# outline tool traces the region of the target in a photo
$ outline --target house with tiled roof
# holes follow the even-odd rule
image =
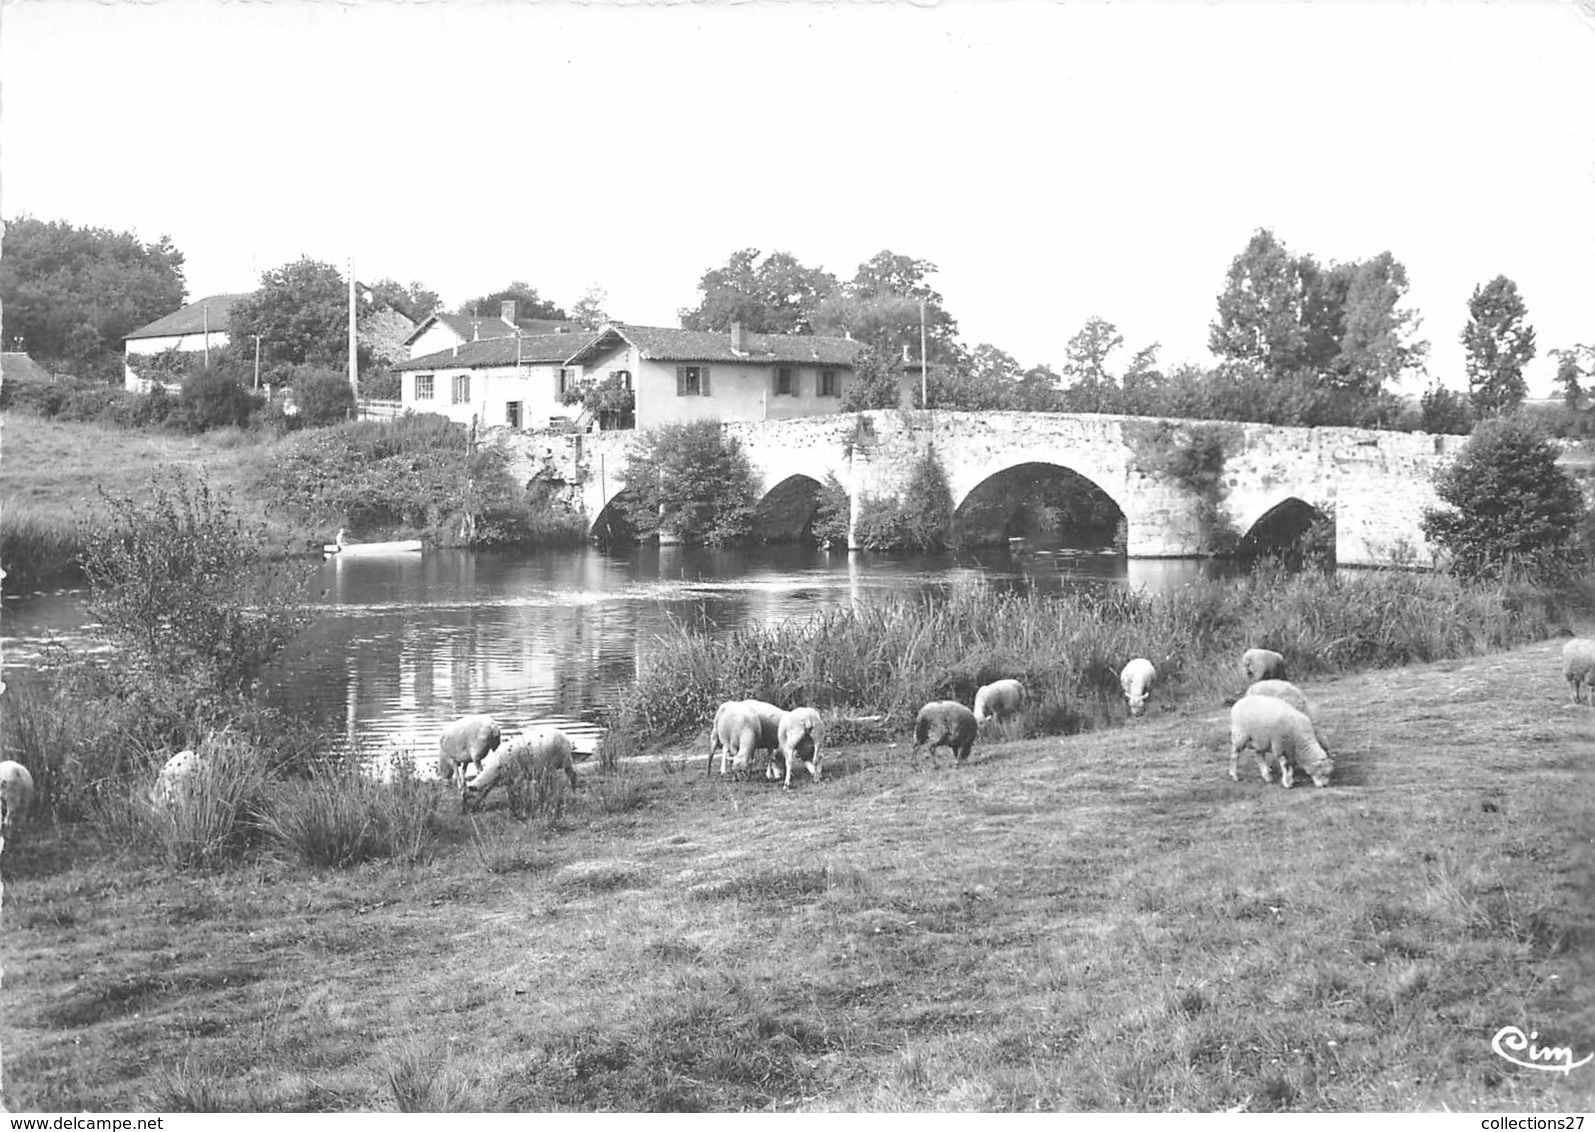
[[[728,334],[610,323],[567,359],[567,364],[599,379],[610,374],[624,374],[634,392],[636,427],[643,428],[690,420],[757,421],[838,413],[862,344],[849,338],[751,333],[734,324]]]
[[[202,352],[209,348],[220,348],[229,342],[229,313],[233,304],[248,295],[244,294],[218,294],[198,299],[178,310],[133,331],[125,338],[124,384],[132,392],[146,392],[151,384],[138,376],[131,363],[134,356],[159,354],[169,350],[188,352]]]
[[[594,339],[594,331],[570,333],[520,334],[477,339],[399,363],[392,368],[401,378],[401,406],[404,411],[438,413],[463,424],[520,429],[573,427],[583,411],[581,403],[566,405],[562,399],[565,392],[576,387],[583,375],[581,368],[568,360]]]
[[[578,331],[575,321],[523,318],[517,317],[515,300],[504,300],[497,316],[436,313],[423,320],[404,341],[412,361],[457,346],[479,341],[513,337],[517,335],[542,335]]]

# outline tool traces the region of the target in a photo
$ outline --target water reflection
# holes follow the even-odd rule
[[[590,747],[596,732],[589,722],[618,689],[632,680],[653,641],[677,622],[714,634],[769,625],[874,597],[944,592],[973,583],[1047,593],[1080,586],[1125,585],[1157,591],[1214,572],[1213,565],[1189,560],[1128,560],[1118,555],[1018,542],[961,554],[900,558],[779,546],[732,550],[679,547],[640,547],[612,554],[590,547],[531,553],[477,553],[443,550],[385,558],[335,557],[322,567],[316,582],[323,613],[270,672],[264,684],[267,698],[367,747],[431,751],[445,722],[468,712],[490,712],[515,728],[552,720],[574,732],[579,746]],[[82,593],[53,593],[5,600],[3,658],[9,677],[37,662],[44,639],[53,632],[69,643],[86,643],[87,614]]]

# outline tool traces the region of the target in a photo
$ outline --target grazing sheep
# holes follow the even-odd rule
[[[501,728],[490,715],[476,714],[462,717],[444,727],[439,740],[438,773],[441,779],[454,785],[463,797],[467,779],[467,766],[473,766],[477,775],[482,772],[484,759],[501,744]]]
[[[564,733],[553,727],[541,727],[528,732],[489,753],[483,762],[481,771],[468,782],[462,799],[467,810],[481,809],[490,790],[501,783],[505,785],[511,815],[521,819],[530,812],[529,804],[539,791],[553,791],[555,815],[562,814],[564,784],[559,775],[562,771],[574,790],[579,782],[572,761],[574,746]]]
[[[976,693],[974,701],[974,717],[977,723],[990,719],[998,721],[1022,711],[1027,698],[1026,688],[1018,681],[1013,679],[1002,679],[981,687]]]
[[[1146,704],[1157,677],[1157,670],[1151,661],[1143,657],[1137,657],[1128,662],[1121,671],[1120,678],[1121,686],[1129,706],[1129,711],[1132,716],[1138,716],[1144,713]]]
[[[172,756],[158,774],[152,788],[150,798],[152,805],[159,807],[173,804],[190,790],[201,769],[203,759],[194,749],[185,749]]]
[[[1289,681],[1281,679],[1267,679],[1256,682],[1249,686],[1245,694],[1269,696],[1282,700],[1311,719],[1313,715],[1306,698],[1299,688]]]
[[[1282,786],[1289,789],[1293,784],[1295,768],[1299,767],[1307,772],[1318,787],[1327,786],[1334,764],[1316,737],[1311,719],[1284,700],[1274,696],[1248,695],[1239,699],[1231,709],[1231,753],[1230,778],[1239,781],[1237,766],[1240,753],[1249,747],[1254,752],[1260,774],[1265,782],[1271,781],[1270,764],[1276,760],[1280,765]]]
[[[20,843],[20,828],[30,811],[34,794],[34,784],[31,774],[23,764],[10,760],[0,762],[0,843]]]
[[[922,747],[928,747],[934,764],[936,747],[947,746],[959,761],[967,760],[974,743],[978,727],[975,714],[957,701],[936,701],[923,706],[917,714],[915,729],[915,743],[912,754],[916,756]]]
[[[1570,687],[1574,703],[1585,702],[1595,707],[1595,639],[1575,638],[1565,643],[1562,651],[1563,673]],[[1581,687],[1586,690],[1582,700],[1580,693]]]
[[[814,781],[821,778],[821,720],[817,711],[810,707],[799,707],[783,714],[778,727],[778,743],[777,752],[785,767],[784,789],[790,789],[793,767],[799,761],[805,762]],[[767,769],[767,777],[772,779],[779,776],[773,759]]]
[[[1245,650],[1241,663],[1242,670],[1248,684],[1267,679],[1288,679],[1283,656],[1275,651],[1258,648]]]
[[[739,774],[748,771],[754,751],[762,749],[772,754],[780,749],[779,730],[784,711],[776,706],[759,700],[725,701],[717,710],[711,733],[710,753],[706,772],[712,774],[714,753],[722,750],[722,776],[734,768]]]

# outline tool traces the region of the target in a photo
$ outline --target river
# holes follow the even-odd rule
[[[1213,570],[1213,564],[1190,560],[1128,560],[1119,554],[1018,545],[1008,548],[915,558],[815,550],[786,544],[718,551],[700,548],[641,546],[611,553],[592,547],[531,552],[430,551],[390,557],[332,557],[314,580],[321,614],[262,682],[267,700],[335,730],[367,753],[434,750],[440,727],[463,713],[489,712],[513,729],[553,721],[571,733],[579,749],[590,750],[600,732],[592,720],[617,688],[631,682],[652,641],[675,620],[716,634],[803,616],[870,597],[935,592],[975,583],[1048,592],[1079,585],[1125,585],[1156,590],[1184,583]],[[98,647],[81,590],[7,596],[0,610],[0,647],[7,680],[24,679],[51,638],[77,649]]]

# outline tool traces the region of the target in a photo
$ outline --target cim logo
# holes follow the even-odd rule
[[[1516,1026],[1506,1026],[1492,1037],[1491,1047],[1496,1054],[1506,1060],[1522,1067],[1568,1074],[1574,1069],[1595,1061],[1595,1053],[1575,1061],[1571,1047],[1552,1046],[1542,1047],[1535,1044],[1539,1036],[1537,1031],[1526,1035]],[[1526,1054],[1526,1059],[1517,1055]]]

